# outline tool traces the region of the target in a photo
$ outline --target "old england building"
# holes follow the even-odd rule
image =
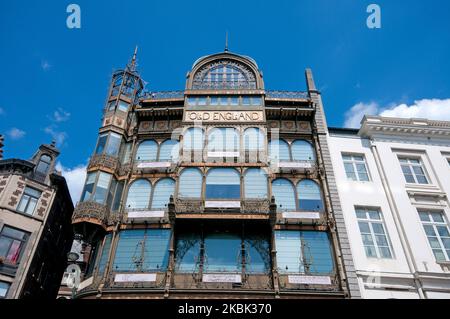
[[[136,70],[134,57],[124,70],[117,71],[113,75],[96,147],[90,160],[85,186],[72,218],[75,232],[82,235],[88,262],[76,298],[240,298],[244,297],[263,298],[358,298],[360,294],[330,159],[326,122],[320,95],[315,86],[311,71],[306,69],[307,92],[266,91],[262,74],[255,61],[249,57],[226,52],[202,57],[195,62],[187,76],[185,90],[170,92],[144,92],[142,79]]]

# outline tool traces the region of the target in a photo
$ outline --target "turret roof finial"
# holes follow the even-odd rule
[[[138,46],[136,46],[134,52],[131,62],[129,67],[131,71],[135,71],[136,69],[136,64],[137,56]]]
[[[228,52],[228,31],[226,31],[225,47],[224,51],[227,52]]]

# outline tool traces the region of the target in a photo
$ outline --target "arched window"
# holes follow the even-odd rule
[[[166,140],[160,145],[159,160],[161,162],[176,162],[178,161],[179,149],[179,145],[178,141],[174,140]]]
[[[153,197],[151,207],[152,205],[152,209],[159,209],[166,208],[168,203],[169,203],[170,197],[174,193],[175,183],[173,179],[169,178],[163,178],[158,181],[154,187]]]
[[[264,170],[257,168],[250,168],[245,172],[244,179],[244,190],[246,199],[260,199],[267,198],[268,192],[267,188],[268,188],[267,174]]]
[[[314,149],[312,145],[308,141],[302,140],[295,140],[292,144],[291,148],[293,160],[296,161],[311,161],[315,160]]]
[[[209,170],[206,179],[206,199],[240,199],[240,178],[239,174],[235,169],[229,168],[214,168]]]
[[[37,172],[45,175],[47,174],[52,160],[50,156],[44,154],[44,155],[41,156],[36,169]]]
[[[201,198],[202,180],[202,174],[200,170],[196,168],[185,168],[181,173],[179,178],[178,197],[183,198]]]
[[[283,140],[282,140],[274,139],[276,140],[271,140],[269,143],[269,157],[271,161],[290,161],[291,159],[290,155],[289,146],[287,142]]]
[[[199,128],[190,128],[184,133],[183,144],[183,149],[188,151],[195,150],[201,150],[203,149],[204,141],[204,133],[203,129]]]
[[[258,128],[249,128],[244,131],[244,149],[247,151],[251,151],[264,150],[265,146],[265,138],[263,132]]]
[[[126,209],[141,209],[148,208],[150,199],[151,189],[151,185],[149,181],[144,179],[139,179],[134,181],[129,188],[128,193],[126,205]]]
[[[237,129],[231,128],[216,128],[211,130],[208,136],[208,151],[215,152],[231,152],[239,150],[239,135],[236,130]]]
[[[157,157],[158,145],[154,140],[146,140],[139,144],[136,154],[136,160],[139,161],[156,161]]]
[[[290,181],[286,179],[281,178],[273,181],[272,184],[272,193],[275,198],[275,202],[279,210],[283,211],[296,210],[295,194],[293,185]]]
[[[237,62],[226,60],[222,60],[202,67],[195,75],[193,81],[193,89],[256,89],[256,83],[255,76],[249,68]]]
[[[323,203],[321,195],[320,187],[317,183],[313,181],[308,179],[304,179],[299,182],[297,186],[297,190],[299,203],[299,209],[307,211],[323,211]]]

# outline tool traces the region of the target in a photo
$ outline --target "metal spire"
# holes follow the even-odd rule
[[[136,63],[137,57],[138,46],[136,45],[132,59],[129,67],[131,71],[135,71],[136,67]]]
[[[228,52],[228,31],[226,31],[225,47],[224,51],[227,52]]]

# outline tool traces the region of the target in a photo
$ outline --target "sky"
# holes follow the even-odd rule
[[[250,56],[256,60],[263,73],[266,90],[305,90],[304,69],[312,68],[317,87],[321,91],[329,127],[357,127],[364,114],[450,120],[450,0],[411,1],[397,0],[345,0],[247,1],[242,0],[212,1],[76,0],[51,0],[4,1],[0,3],[0,59],[2,66],[0,80],[0,133],[5,135],[4,157],[9,158],[29,158],[41,143],[56,141],[61,152],[58,166],[77,193],[84,181],[84,168],[93,151],[112,71],[125,66],[131,57],[135,46],[139,46],[138,69],[150,91],[184,90],[186,73],[198,57],[224,51],[225,35],[228,30],[230,51]],[[367,28],[367,6],[373,2],[381,8],[381,29]],[[79,5],[81,12],[81,29],[67,28],[67,6],[72,3]]]

